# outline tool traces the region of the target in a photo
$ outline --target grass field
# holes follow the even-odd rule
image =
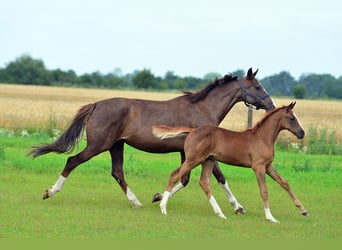
[[[33,160],[25,156],[31,146],[53,140],[45,134],[27,136],[19,131],[58,127],[64,129],[79,107],[87,103],[116,96],[163,100],[177,96],[180,93],[153,93],[126,91],[98,90],[12,85],[0,84],[0,128],[8,128],[0,133],[0,238],[21,239],[27,238],[62,239],[225,239],[342,239],[342,233],[342,155],[313,155],[301,153],[293,153],[277,150],[274,164],[278,170],[289,182],[294,192],[310,213],[309,217],[303,217],[285,192],[268,177],[269,196],[272,215],[282,223],[275,224],[265,221],[263,207],[254,173],[250,169],[236,168],[221,164],[221,168],[228,179],[231,189],[248,213],[241,216],[235,215],[223,192],[212,178],[212,186],[213,192],[228,220],[223,220],[215,216],[210,205],[198,184],[200,168],[193,170],[189,185],[169,201],[168,216],[161,215],[158,204],[152,204],[151,199],[154,192],[164,192],[170,172],[179,165],[179,155],[174,153],[162,155],[145,153],[126,146],[125,153],[125,174],[131,188],[143,204],[144,208],[136,208],[131,205],[110,174],[111,169],[109,154],[104,153],[83,164],[72,173],[62,191],[48,200],[42,200],[43,191],[54,183],[58,177],[68,156],[51,154]],[[340,129],[342,102],[298,100],[295,110],[305,129],[312,125],[337,131],[336,136],[340,143],[342,137]],[[243,104],[237,104],[220,126],[239,130],[246,128],[247,110]],[[254,123],[263,115],[264,111],[255,111],[254,116]],[[278,105],[288,104],[291,100],[286,99],[275,99]],[[85,145],[82,140],[79,150]]]
[[[103,154],[80,166],[69,178],[62,191],[48,200],[42,200],[43,191],[55,182],[68,156],[52,154],[33,160],[25,156],[30,146],[47,140],[47,138],[22,138],[1,136],[2,155],[0,161],[1,170],[0,177],[0,238],[104,238],[108,239],[149,238],[230,238],[234,239],[255,238],[298,239],[334,239],[342,237],[341,190],[342,169],[341,168],[342,156],[322,156],[277,152],[275,162],[277,169],[290,183],[294,192],[310,212],[310,217],[303,217],[294,206],[286,193],[274,182],[268,178],[268,186],[272,213],[281,223],[275,224],[265,221],[262,204],[254,174],[251,170],[223,165],[221,167],[230,182],[231,188],[248,213],[240,216],[234,215],[233,211],[220,187],[212,180],[212,187],[216,198],[228,219],[223,220],[215,216],[204,194],[198,184],[200,168],[194,170],[189,185],[169,201],[168,216],[161,215],[158,204],[151,204],[151,198],[154,193],[165,189],[169,174],[179,163],[178,154],[159,155],[146,153],[127,147],[125,153],[125,170],[128,183],[143,204],[144,208],[136,208],[131,205],[110,174],[110,160],[108,154]],[[310,169],[302,168],[310,162]]]

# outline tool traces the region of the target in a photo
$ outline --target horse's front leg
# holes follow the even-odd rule
[[[307,211],[299,200],[292,192],[290,186],[286,180],[282,177],[279,174],[274,168],[271,164],[267,169],[266,172],[270,177],[274,180],[285,190],[286,190],[289,195],[293,201],[295,205],[295,206],[299,208],[302,214],[302,215],[306,216],[308,215],[308,211]]]
[[[233,194],[229,187],[228,182],[224,176],[221,170],[218,165],[218,163],[219,162],[215,161],[213,169],[213,174],[217,180],[218,182],[224,190],[227,196],[229,202],[234,208],[235,215],[236,214],[244,214],[246,213],[244,208],[243,207],[238,201]]]
[[[268,220],[272,222],[279,223],[279,221],[275,219],[271,213],[269,206],[268,199],[268,193],[266,185],[265,171],[264,167],[259,165],[258,167],[252,167],[256,175],[258,184],[259,186],[261,198],[263,199],[264,204],[264,208],[266,220]]]
[[[111,157],[112,161],[112,175],[117,182],[120,186],[126,195],[129,201],[133,204],[138,207],[142,207],[143,205],[142,204],[128,186],[128,185],[125,180],[123,169],[123,153],[124,143],[122,142],[117,142],[110,150]]]

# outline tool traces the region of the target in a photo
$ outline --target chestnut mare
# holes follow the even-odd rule
[[[292,109],[295,105],[295,101],[287,106],[281,107],[269,112],[258,124],[251,129],[241,132],[235,132],[210,125],[204,126],[197,128],[158,126],[153,126],[153,132],[155,136],[162,139],[178,137],[187,137],[184,144],[185,160],[181,166],[171,174],[167,188],[163,196],[160,206],[162,214],[167,214],[166,206],[172,189],[178,179],[187,174],[200,163],[202,164],[202,171],[200,179],[200,185],[207,196],[216,214],[220,217],[226,219],[210,190],[210,178],[215,160],[221,162],[237,166],[247,167],[251,167],[255,173],[259,185],[260,193],[264,203],[265,215],[267,220],[274,222],[278,222],[272,215],[269,208],[267,187],[265,181],[265,172],[282,187],[286,190],[296,206],[298,207],[303,215],[308,215],[307,211],[292,192],[289,185],[284,178],[279,175],[272,165],[274,154],[274,143],[280,131],[285,129],[291,132],[299,139],[304,138],[305,133]]]
[[[34,158],[51,152],[64,153],[70,153],[78,142],[85,127],[87,144],[84,150],[77,154],[68,158],[65,166],[59,178],[53,186],[45,191],[43,198],[49,198],[61,190],[69,174],[80,164],[105,151],[109,151],[112,159],[112,175],[121,187],[130,202],[137,206],[143,206],[128,186],[125,179],[123,170],[124,142],[138,149],[153,153],[180,152],[182,163],[184,159],[184,139],[177,138],[164,142],[152,135],[152,125],[163,124],[170,126],[180,126],[197,127],[205,125],[218,125],[236,103],[241,101],[254,105],[258,108],[269,110],[274,109],[275,104],[261,84],[255,78],[256,73],[249,69],[246,77],[240,79],[227,75],[215,81],[196,93],[188,93],[167,101],[156,101],[121,98],[107,99],[83,106],[77,113],[68,129],[53,143],[40,146],[34,146],[29,154]],[[229,200],[233,205],[236,211],[244,212],[243,207],[239,204],[229,188],[227,181],[216,164],[214,170],[214,175],[227,193]],[[188,183],[190,173],[183,177],[177,191]]]

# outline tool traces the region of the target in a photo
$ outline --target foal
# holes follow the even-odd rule
[[[305,133],[293,111],[296,102],[293,102],[287,106],[284,106],[269,112],[254,128],[241,132],[236,132],[213,126],[203,126],[199,128],[189,128],[185,127],[175,128],[164,126],[154,126],[153,131],[154,135],[162,139],[184,136],[188,135],[185,141],[184,150],[186,159],[180,168],[172,172],[166,191],[164,193],[160,206],[162,214],[167,214],[166,208],[170,192],[177,181],[198,165],[202,163],[202,170],[200,180],[200,185],[207,196],[211,205],[218,216],[225,219],[226,218],[212,194],[210,187],[210,178],[215,160],[232,165],[252,168],[257,178],[261,196],[263,200],[266,219],[272,222],[279,222],[272,216],[268,202],[268,194],[265,179],[265,172],[282,187],[286,190],[296,206],[298,207],[303,215],[308,215],[307,211],[292,192],[289,185],[285,179],[280,176],[272,165],[274,157],[274,144],[278,135],[281,130],[288,130],[292,133],[299,139],[304,138]]]

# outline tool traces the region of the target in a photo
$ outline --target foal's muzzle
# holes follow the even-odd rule
[[[296,133],[297,138],[299,139],[303,139],[305,136],[305,131],[302,129],[300,130]]]

